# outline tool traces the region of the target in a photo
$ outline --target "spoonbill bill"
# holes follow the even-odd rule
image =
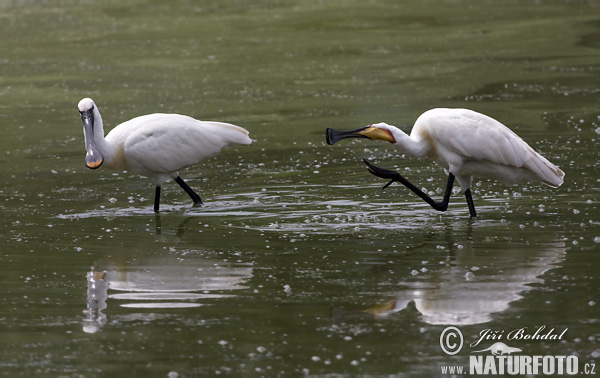
[[[338,131],[330,128],[326,129],[326,142],[331,145],[345,138],[365,138],[390,142],[411,158],[428,157],[443,168],[448,176],[444,197],[441,202],[437,202],[397,172],[378,167],[363,159],[370,173],[379,177],[390,180],[382,189],[397,181],[406,186],[436,210],[443,211],[447,210],[455,178],[464,192],[471,217],[476,217],[471,191],[472,177],[477,176],[488,177],[510,185],[526,182],[538,181],[555,188],[563,184],[564,172],[534,150],[516,134],[500,122],[486,115],[467,109],[436,108],[426,111],[416,121],[409,136],[397,127],[383,123],[379,123],[348,131]]]
[[[248,145],[252,142],[248,135],[248,131],[238,126],[220,122],[200,121],[186,115],[156,113],[137,117],[116,126],[104,137],[103,122],[98,108],[92,99],[84,98],[77,105],[82,118],[86,149],[85,164],[89,169],[96,169],[102,166],[110,170],[124,170],[153,179],[156,184],[154,206],[154,211],[159,212],[161,185],[169,179],[175,180],[192,199],[195,205],[203,204],[200,196],[179,176],[178,171],[218,154],[225,147],[233,144]]]

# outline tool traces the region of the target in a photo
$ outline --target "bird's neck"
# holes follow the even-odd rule
[[[410,136],[398,128],[394,127],[390,130],[396,142],[394,144],[396,147],[413,158],[419,158],[425,156],[429,151],[429,145],[422,138],[413,136],[412,133]]]
[[[105,160],[105,165],[109,165],[114,155],[114,146],[108,142],[105,138],[104,133],[103,121],[100,113],[97,108],[94,108],[94,131],[93,129],[94,137],[94,141],[98,149],[103,156]]]

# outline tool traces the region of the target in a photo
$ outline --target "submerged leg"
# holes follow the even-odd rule
[[[477,217],[473,201],[470,189],[468,189],[464,191],[470,213],[470,216],[473,218]]]
[[[195,205],[199,205],[203,203],[199,195],[184,182],[185,181],[178,176],[174,179],[180,186],[181,186],[186,193],[190,196],[193,201]]]
[[[156,213],[155,216],[155,220],[156,224],[155,228],[157,236],[162,234],[162,227],[161,218],[159,213]]]
[[[384,189],[395,181],[400,182],[420,197],[434,209],[440,211],[446,211],[448,207],[450,197],[455,177],[452,173],[449,173],[448,180],[444,196],[442,202],[436,202],[428,195],[423,192],[405,178],[395,171],[380,168],[373,165],[365,159],[363,159],[369,170],[369,172],[376,176],[386,179],[392,180],[386,184],[382,189]]]
[[[161,190],[161,186],[159,185],[157,185],[155,191],[155,192],[154,211],[157,213],[159,212],[160,196]]]

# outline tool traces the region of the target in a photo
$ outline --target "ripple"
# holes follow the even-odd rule
[[[455,201],[450,203],[449,211],[441,213],[434,210],[427,204],[409,194],[394,189],[382,194],[379,185],[354,185],[338,186],[337,198],[323,198],[322,194],[326,189],[326,185],[306,185],[288,186],[268,186],[242,193],[222,195],[198,207],[194,207],[187,203],[162,206],[160,216],[175,213],[189,217],[208,218],[215,218],[214,227],[241,228],[260,231],[285,232],[318,234],[335,233],[350,233],[366,229],[385,230],[399,230],[441,226],[446,227],[449,222],[471,223],[475,228],[501,225],[505,213],[514,213],[510,208],[510,203],[515,201],[504,195],[481,193],[476,200],[476,206],[479,216],[476,220],[470,219],[468,209],[461,195],[455,194]],[[151,206],[142,207],[119,207],[98,209],[79,213],[56,215],[60,219],[72,219],[130,217],[155,215]],[[393,203],[390,198],[397,199]]]
[[[182,212],[187,215],[204,216],[253,216],[257,212],[240,210],[253,205],[249,203],[241,201],[236,202],[228,201],[217,201],[205,204],[200,207],[194,207],[190,205],[161,205],[161,209],[160,214],[178,212]],[[128,207],[115,207],[91,210],[79,213],[61,214],[56,215],[54,218],[71,220],[75,219],[98,218],[113,218],[156,215],[156,214],[151,206],[137,207],[130,206]]]

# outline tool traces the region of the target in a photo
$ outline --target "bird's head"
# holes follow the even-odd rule
[[[104,158],[98,149],[95,142],[94,128],[95,124],[95,112],[97,112],[96,106],[93,100],[89,98],[83,98],[78,104],[78,108],[82,118],[86,149],[85,166],[91,169],[97,169],[102,165]]]
[[[396,142],[392,132],[392,126],[385,123],[376,123],[378,124],[373,124],[354,130],[344,131],[340,131],[330,128],[326,128],[326,138],[327,144],[333,145],[340,140],[347,138],[366,138],[374,140],[383,140],[392,143]]]
[[[95,106],[95,105],[94,101],[90,98],[83,98],[78,104],[78,108],[80,112],[88,111],[93,109]]]

